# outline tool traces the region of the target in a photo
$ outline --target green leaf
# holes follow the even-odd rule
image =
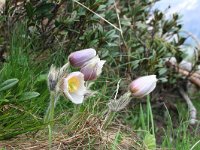
[[[159,80],[163,83],[165,83],[169,80],[167,78],[163,77],[164,78],[159,78]]]
[[[121,24],[127,26],[129,26],[130,28],[131,24],[131,19],[127,19],[129,18],[125,19],[121,19]]]
[[[22,94],[19,99],[22,100],[28,100],[39,96],[40,94],[37,92],[26,92]]]
[[[118,131],[115,136],[115,138],[113,142],[112,149],[112,150],[116,150],[117,149],[117,145],[119,145],[122,139],[122,135],[121,135],[120,131]]]
[[[44,17],[50,17],[52,15],[52,11],[55,6],[55,4],[53,3],[49,3],[43,2],[38,6],[37,6],[34,12],[34,14],[38,15],[37,16],[37,19],[40,19]]]
[[[44,82],[45,81],[46,83],[47,79],[47,74],[43,74],[39,75],[36,79],[35,83],[40,82]]]
[[[9,102],[9,100],[7,99],[0,99],[0,105],[5,102]]]
[[[0,85],[0,92],[5,90],[9,89],[18,83],[19,80],[16,78],[12,78],[14,79],[9,79],[5,81],[1,84]]]
[[[145,144],[148,150],[155,150],[156,148],[156,141],[155,136],[149,133],[148,132],[145,136],[144,140],[144,144]]]
[[[167,71],[167,69],[165,68],[161,68],[159,71],[159,75],[162,75],[166,73]]]
[[[30,18],[32,18],[34,14],[34,9],[33,5],[29,2],[27,2],[25,6],[24,6],[26,10],[27,16]]]

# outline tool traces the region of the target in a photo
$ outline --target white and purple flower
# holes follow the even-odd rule
[[[73,52],[69,55],[68,59],[70,63],[73,67],[82,67],[83,65],[94,57],[96,56],[96,51],[94,49],[90,48],[88,49],[81,50],[74,52]]]
[[[86,92],[87,91],[85,86],[84,75],[80,72],[72,72],[62,79],[60,88],[65,96],[70,99],[73,103],[78,104],[79,104],[83,103],[84,97],[84,96]]]
[[[156,75],[148,75],[150,76],[146,76],[140,77],[137,79],[131,82],[130,86],[129,84],[129,89],[133,96],[138,97],[143,97],[147,95],[155,89],[157,80]]]
[[[70,63],[73,67],[77,67],[81,68],[80,71],[80,72],[84,74],[84,79],[85,81],[94,80],[101,74],[103,66],[106,61],[104,60],[100,60],[99,56],[97,55],[95,50],[91,48],[87,49],[86,49],[74,52],[69,55],[68,59]]]

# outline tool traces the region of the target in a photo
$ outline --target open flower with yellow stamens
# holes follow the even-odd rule
[[[61,83],[61,87],[60,87],[65,96],[69,98],[72,102],[76,104],[80,104],[82,103],[84,99],[84,95],[85,95],[87,90],[86,89],[85,85],[83,84],[85,83],[84,79],[84,75],[80,72],[73,72],[69,74],[64,78],[63,78]]]

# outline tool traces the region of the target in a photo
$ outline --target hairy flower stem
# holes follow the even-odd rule
[[[46,112],[44,119],[44,123],[49,123],[53,121],[54,111],[55,103],[56,99],[56,95],[55,92],[51,91],[50,96],[50,101],[49,106]]]
[[[52,142],[52,132],[53,124],[54,116],[54,112],[56,104],[56,102],[59,97],[58,93],[57,95],[56,92],[52,91],[51,90],[50,97],[50,101],[49,106],[44,119],[44,123],[48,123],[49,140],[49,148],[51,148]]]
[[[51,150],[52,144],[52,128],[50,124],[48,126],[48,131],[49,135],[48,138],[49,146],[49,150]]]
[[[50,106],[50,110],[49,114],[50,112],[49,117],[49,121],[51,126],[53,126],[54,112],[55,106],[56,94],[53,92],[51,92],[51,97]]]

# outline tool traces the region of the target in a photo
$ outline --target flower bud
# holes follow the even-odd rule
[[[58,76],[59,72],[57,68],[56,70],[56,67],[53,65],[52,65],[49,72],[48,77],[48,86],[50,91],[54,91],[56,87],[58,80]]]
[[[81,71],[84,75],[84,79],[85,81],[92,80],[96,79],[101,73],[102,72],[102,68],[104,64],[107,61],[103,60],[100,60],[99,56],[97,54],[97,56],[93,58],[89,61],[85,63],[83,67],[81,68],[80,73]]]
[[[70,63],[73,67],[82,67],[85,63],[91,59],[96,56],[96,51],[94,49],[90,48],[88,49],[86,49],[74,52],[70,54],[68,58]]]
[[[142,97],[149,94],[151,92],[155,89],[157,80],[156,75],[148,75],[150,76],[146,76],[140,77],[137,79],[131,82],[130,86],[129,84],[129,89],[131,92],[133,96],[138,97]]]

